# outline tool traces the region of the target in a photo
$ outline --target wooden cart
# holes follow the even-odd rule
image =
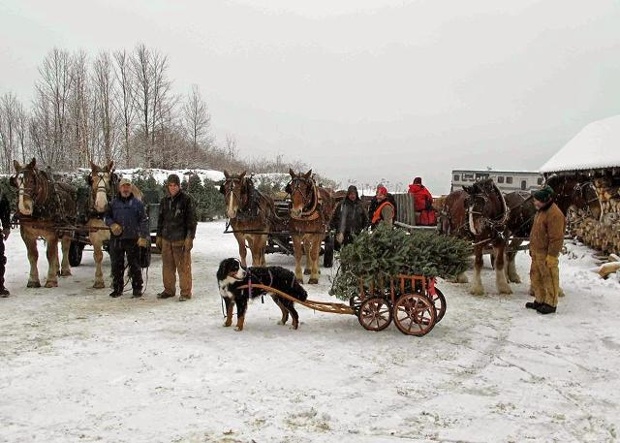
[[[446,300],[443,294],[435,285],[435,278],[416,275],[399,275],[395,278],[391,279],[384,285],[371,282],[369,285],[365,279],[360,278],[359,295],[352,296],[348,304],[307,300],[303,302],[283,292],[269,286],[253,283],[253,287],[263,289],[269,293],[274,294],[317,311],[341,314],[348,314],[357,316],[359,323],[366,329],[372,331],[380,331],[388,327],[392,321],[401,332],[408,335],[421,336],[426,335],[444,317],[446,310]]]

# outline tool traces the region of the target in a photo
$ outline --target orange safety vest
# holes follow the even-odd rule
[[[379,222],[382,218],[382,214],[381,213],[383,208],[387,205],[393,206],[392,207],[394,211],[394,206],[388,201],[386,200],[380,204],[377,208],[373,214],[371,222],[372,226]]]

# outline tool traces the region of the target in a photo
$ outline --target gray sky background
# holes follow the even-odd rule
[[[176,92],[185,94],[193,83],[198,84],[211,112],[213,131],[219,141],[233,133],[243,157],[284,155],[287,160],[300,159],[320,173],[340,181],[344,186],[352,181],[362,185],[388,179],[391,188],[403,187],[420,174],[434,193],[448,192],[451,168],[537,169],[588,122],[620,113],[620,2],[613,0],[566,1],[501,0],[407,1],[369,0],[232,0],[228,1],[100,0],[0,0],[0,93],[14,91],[24,103],[30,102],[39,64],[54,46],[70,50],[84,49],[93,56],[100,50],[133,49],[139,41],[168,55]]]

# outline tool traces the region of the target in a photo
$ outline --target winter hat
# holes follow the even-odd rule
[[[414,184],[420,184],[421,186],[422,182],[422,178],[420,177],[415,177],[413,183]]]
[[[357,194],[358,190],[357,190],[356,186],[352,185],[350,185],[347,190],[347,194],[348,194],[353,192]]]
[[[384,186],[378,186],[377,189],[376,194],[379,195],[387,195],[388,191],[386,187]]]
[[[173,183],[179,186],[180,186],[180,179],[178,175],[176,174],[170,174],[167,179],[167,184],[169,184]]]
[[[131,185],[132,183],[130,178],[124,177],[120,179],[119,186],[127,185]]]
[[[544,187],[538,190],[533,193],[533,197],[537,200],[543,203],[547,203],[548,202],[552,199],[554,192],[552,188],[548,186],[544,186]]]

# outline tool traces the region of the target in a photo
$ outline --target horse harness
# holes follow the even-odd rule
[[[61,222],[67,222],[68,218],[65,212],[65,206],[61,200],[60,193],[57,187],[57,183],[46,173],[35,168],[29,170],[32,174],[34,185],[28,188],[25,183],[25,171],[23,170],[18,173],[17,176],[21,182],[21,186],[19,186],[18,195],[22,197],[29,197],[33,203],[33,216],[27,218],[35,219],[34,212],[36,210],[40,213],[47,213],[52,214],[52,218]],[[35,205],[34,202],[39,202],[39,205]],[[51,197],[54,201],[49,201]],[[40,201],[42,196],[43,201]],[[51,190],[51,192],[45,192]]]

